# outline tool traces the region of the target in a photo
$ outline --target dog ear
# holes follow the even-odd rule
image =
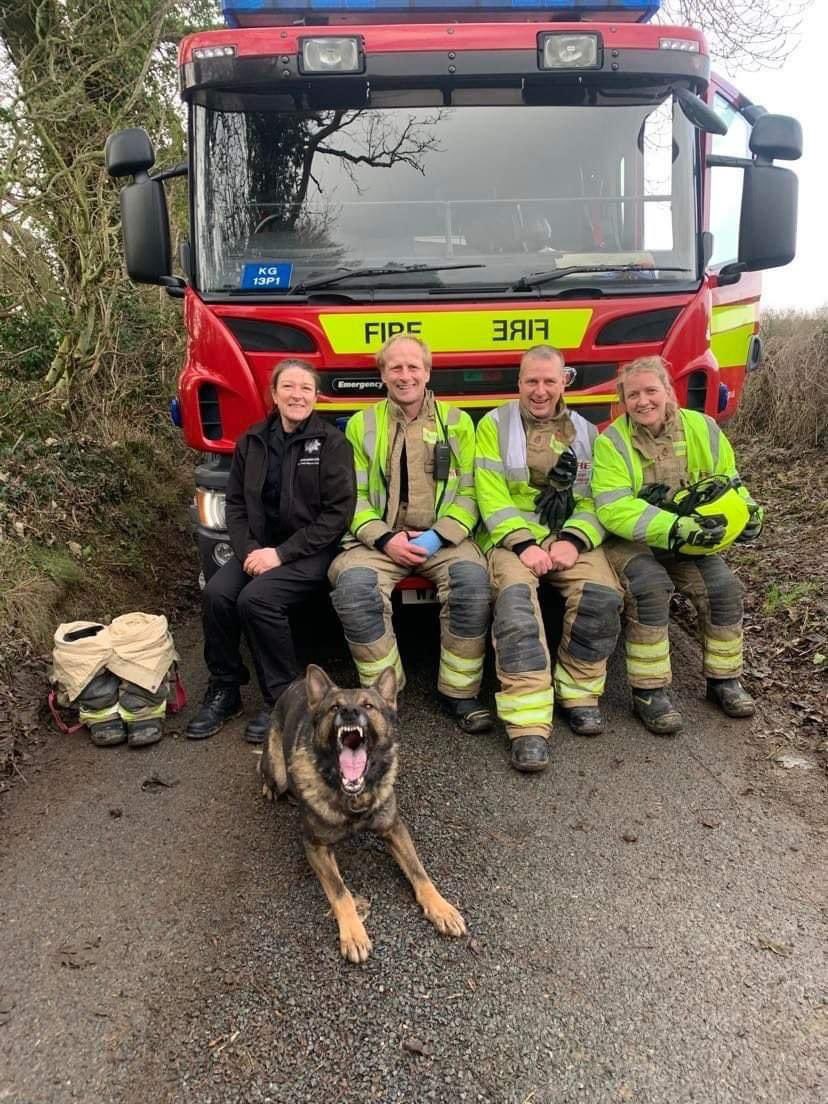
[[[377,691],[382,698],[392,709],[396,709],[396,705],[398,686],[396,673],[394,667],[390,666],[383,670],[373,685],[373,689]]]
[[[306,669],[306,691],[309,708],[313,711],[317,708],[323,699],[334,685],[323,669],[311,663]]]

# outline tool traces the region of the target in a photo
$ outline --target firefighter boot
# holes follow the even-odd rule
[[[441,694],[439,696],[441,707],[446,714],[453,719],[459,728],[463,731],[470,734],[476,734],[490,731],[493,726],[493,719],[490,712],[477,698],[455,699]]]
[[[204,739],[218,732],[228,720],[237,716],[242,712],[241,696],[237,685],[220,684],[211,682],[208,686],[200,711],[189,722],[185,730],[186,736],[191,739]]]
[[[129,747],[140,747],[152,745],[160,741],[162,737],[162,723],[166,712],[167,692],[167,684],[165,679],[158,691],[154,692],[128,680],[123,680],[120,685],[119,698],[119,713],[126,727]]]
[[[80,721],[89,729],[91,742],[97,746],[114,746],[124,743],[128,737],[118,710],[118,695],[120,679],[105,669],[89,682],[77,699]]]
[[[528,734],[511,739],[510,748],[510,763],[518,771],[527,773],[545,771],[549,761],[548,742],[542,736],[535,734]]]
[[[682,717],[672,700],[667,688],[642,689],[633,687],[633,711],[641,720],[645,727],[656,735],[667,736],[676,734],[682,727]]]
[[[726,715],[736,718],[749,718],[755,714],[755,704],[753,700],[744,688],[738,678],[720,679],[708,678],[707,683],[707,698],[718,706]]]
[[[603,718],[598,706],[586,706],[566,708],[558,705],[558,711],[565,719],[574,734],[585,737],[591,737],[599,735],[603,732],[604,726]]]

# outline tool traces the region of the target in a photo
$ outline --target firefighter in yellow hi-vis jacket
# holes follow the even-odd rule
[[[586,736],[599,735],[604,724],[597,703],[604,689],[607,660],[613,652],[620,629],[621,591],[600,546],[604,533],[589,496],[592,445],[598,431],[587,420],[567,409],[562,399],[568,376],[561,352],[544,344],[529,349],[521,359],[517,399],[487,414],[477,426],[475,483],[482,524],[477,540],[487,555],[495,600],[493,631],[497,673],[501,688],[496,698],[498,715],[506,725],[512,766],[521,771],[538,771],[547,767],[554,698],[575,733]],[[540,580],[559,591],[565,604],[562,637],[553,676],[538,597]]]
[[[592,487],[599,516],[612,538],[607,541],[606,552],[625,589],[626,660],[634,711],[649,730],[665,737],[679,731],[683,720],[670,695],[671,671],[668,629],[670,601],[675,589],[690,599],[698,614],[708,697],[729,716],[743,718],[754,715],[755,703],[741,684],[743,640],[742,585],[717,552],[736,540],[743,542],[758,538],[762,528],[763,513],[739,478],[731,445],[714,420],[700,412],[680,408],[663,359],[646,356],[621,367],[617,388],[626,412],[601,434],[595,444]]]
[[[438,400],[426,389],[431,367],[430,350],[421,340],[402,334],[387,340],[377,355],[377,364],[389,397],[351,417],[345,433],[353,448],[357,482],[357,505],[343,551],[333,562],[328,575],[334,587],[332,602],[340,619],[363,686],[370,685],[387,665],[395,667],[400,687],[404,678],[391,618],[391,594],[397,582],[412,574],[423,575],[435,584],[441,608],[441,643],[438,690],[443,708],[465,732],[487,731],[493,722],[489,711],[478,701],[490,615],[490,592],[485,560],[470,536],[479,519],[474,491],[474,430],[469,415]]]

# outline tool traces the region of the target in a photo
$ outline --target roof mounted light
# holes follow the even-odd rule
[[[539,35],[539,68],[547,70],[579,70],[601,68],[601,40],[598,34],[577,34],[561,32],[552,32]]]
[[[361,46],[361,39],[357,36],[324,36],[326,37],[304,38],[300,39],[300,72],[305,73],[358,73],[364,70],[364,56]]]
[[[673,37],[663,37],[659,39],[659,49],[687,52],[700,52],[700,45],[698,41],[694,39],[690,39]]]
[[[193,58],[198,60],[237,56],[237,49],[235,45],[217,45],[215,46],[208,46],[194,47],[192,53]]]

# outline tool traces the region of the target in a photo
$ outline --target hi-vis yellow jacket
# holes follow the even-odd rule
[[[540,488],[531,485],[528,465],[526,433],[521,419],[519,402],[515,400],[486,414],[478,424],[476,445],[475,486],[482,525],[476,535],[477,542],[484,552],[497,545],[507,548],[530,538],[542,543],[554,535],[541,523],[534,506]],[[590,549],[597,548],[605,537],[604,530],[595,513],[589,490],[592,444],[598,431],[578,413],[570,412],[575,435],[572,445],[579,462],[579,473],[573,488],[575,509],[560,531],[573,533]],[[562,452],[567,442],[561,442]]]
[[[459,409],[433,398],[427,392],[427,399],[434,403],[435,430],[423,429],[423,442],[430,447],[441,440],[449,445],[451,457],[447,480],[435,480],[434,520],[431,525],[449,543],[456,544],[472,533],[478,521],[478,512],[474,494],[474,427],[469,415]],[[399,472],[387,472],[390,444],[389,431],[390,421],[388,400],[384,400],[355,414],[347,423],[346,436],[353,448],[357,485],[357,503],[349,531],[361,542],[372,548],[376,539],[392,529],[384,515],[388,504],[389,480],[399,478]]]
[[[668,549],[670,533],[676,520],[676,514],[654,506],[637,496],[644,484],[642,456],[636,448],[629,417],[622,414],[597,438],[594,448],[592,476],[592,491],[598,516],[609,533],[631,541],[643,542],[654,548]],[[684,440],[675,444],[686,450],[686,481],[688,485],[711,475],[721,475],[738,478],[732,446],[713,419],[702,413],[681,408],[676,414],[680,419]],[[755,503],[743,484],[737,491],[750,505]]]

